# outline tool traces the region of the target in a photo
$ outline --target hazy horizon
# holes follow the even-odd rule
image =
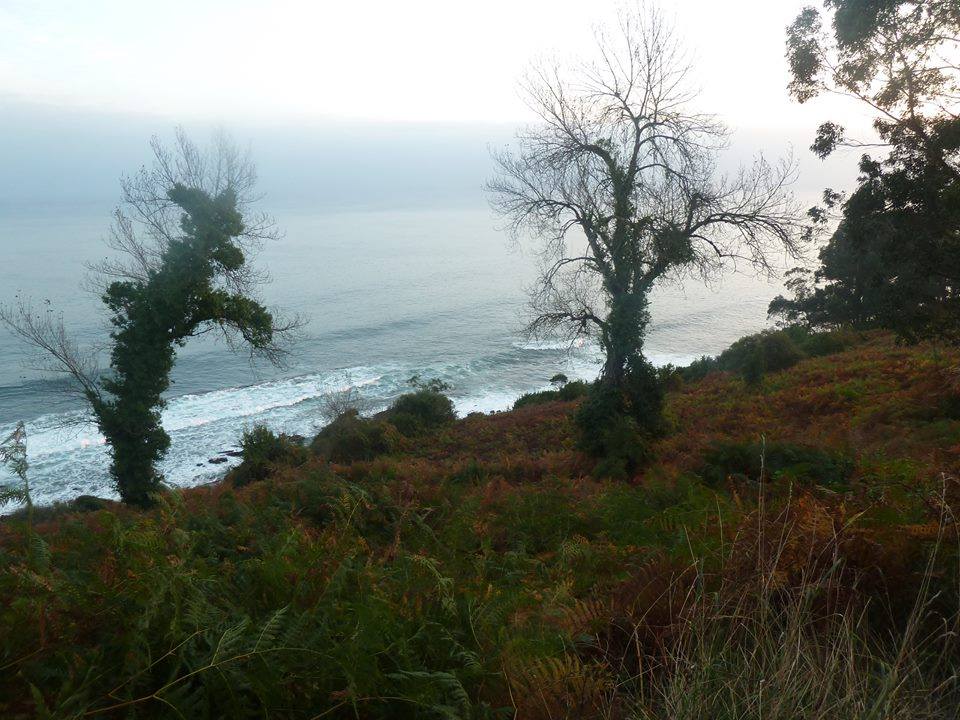
[[[506,144],[516,128],[535,121],[517,86],[532,63],[543,58],[573,59],[589,53],[595,26],[615,24],[620,1],[590,3],[498,0],[480,6],[420,1],[397,6],[382,1],[347,7],[284,0],[274,3],[170,0],[161,11],[115,0],[93,0],[80,6],[57,0],[42,3],[8,0],[0,9],[0,172],[0,206],[29,202],[116,202],[119,178],[149,160],[148,141],[153,134],[168,138],[178,124],[202,142],[214,127],[225,129],[242,145],[250,144],[268,202],[316,202],[326,206],[417,206],[435,199],[474,206],[486,202],[481,189],[491,170],[488,147]],[[789,74],[784,54],[785,27],[806,3],[802,0],[762,3],[742,0],[721,4],[679,0],[661,6],[692,63],[691,83],[701,90],[694,107],[717,115],[733,132],[730,167],[761,150],[774,159],[792,148],[799,162],[798,196],[806,203],[827,186],[848,188],[855,180],[855,153],[822,163],[807,150],[819,123],[830,118],[863,130],[867,117],[858,106],[833,97],[799,105],[787,96]]]

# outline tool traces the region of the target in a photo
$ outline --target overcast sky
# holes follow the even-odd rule
[[[516,93],[516,81],[531,59],[548,52],[575,53],[591,41],[591,25],[615,20],[617,3],[612,0],[485,0],[479,3],[444,0],[337,0],[166,0],[159,2],[129,0],[0,0],[0,93],[8,99],[34,100],[48,104],[211,119],[242,117],[267,121],[308,121],[326,118],[357,118],[380,121],[512,122],[526,118],[526,110]],[[787,72],[784,57],[784,29],[808,0],[674,0],[660,4],[694,55],[703,89],[703,104],[738,127],[809,127],[812,112],[789,101],[786,92]]]
[[[222,125],[242,138],[279,127],[301,137],[326,135],[335,145],[343,128],[425,123],[486,129],[474,134],[474,155],[486,155],[486,142],[500,143],[509,129],[531,118],[517,91],[517,83],[533,59],[552,54],[575,56],[588,50],[594,25],[615,22],[618,3],[613,0],[486,0],[479,2],[435,0],[312,0],[0,0],[0,150],[9,162],[6,177],[0,168],[0,192],[24,192],[31,184],[11,158],[44,165],[43,151],[51,155],[48,171],[36,170],[38,184],[52,183],[56,163],[75,155],[78,168],[105,144],[143,148],[151,132],[163,131],[175,124]],[[816,126],[827,118],[861,125],[864,115],[854,106],[822,99],[802,107],[788,98],[784,30],[807,0],[664,0],[660,4],[694,59],[701,109],[721,115],[749,151],[768,146],[773,155],[794,143],[809,185],[820,187],[825,169],[805,155]],[[262,147],[254,147],[259,161],[265,160]]]

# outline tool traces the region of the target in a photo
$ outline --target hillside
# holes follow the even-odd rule
[[[956,620],[958,535],[951,510],[960,498],[960,352],[929,346],[899,347],[887,335],[871,334],[843,352],[804,361],[751,387],[730,373],[714,373],[696,382],[673,381],[666,406],[672,430],[655,445],[656,463],[629,481],[592,477],[593,462],[575,450],[571,402],[550,402],[494,415],[471,415],[377,460],[332,465],[305,454],[246,487],[220,485],[168,494],[157,510],[142,512],[111,504],[99,510],[40,512],[34,536],[23,517],[0,523],[0,712],[3,717],[577,718],[718,717],[941,717],[955,710],[957,654],[949,634]]]

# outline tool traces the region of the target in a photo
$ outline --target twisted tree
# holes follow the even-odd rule
[[[606,356],[599,381],[613,387],[623,387],[631,367],[643,363],[643,343],[649,322],[648,303],[651,290],[660,283],[692,276],[706,278],[739,261],[769,271],[772,250],[798,253],[799,226],[789,190],[794,168],[788,160],[772,166],[761,158],[730,177],[718,172],[718,160],[728,134],[716,117],[693,110],[696,95],[689,83],[690,67],[670,27],[657,10],[642,6],[635,12],[623,13],[613,33],[598,32],[595,59],[566,67],[557,63],[535,66],[522,89],[540,122],[517,135],[515,149],[497,154],[498,176],[488,184],[494,208],[507,218],[516,238],[527,233],[541,244],[543,269],[531,294],[532,320],[528,328],[532,334],[595,335]]]
[[[267,218],[247,213],[255,177],[253,165],[222,137],[209,152],[202,152],[180,132],[173,151],[154,141],[155,166],[123,181],[123,204],[117,212],[110,243],[120,256],[93,267],[113,326],[109,372],[100,373],[72,342],[60,321],[23,303],[0,310],[0,321],[52,359],[51,369],[66,372],[86,401],[112,452],[111,472],[123,501],[147,506],[163,480],[156,466],[171,442],[160,421],[177,347],[198,334],[220,329],[232,346],[239,342],[277,363],[282,355],[280,341],[297,323],[280,321],[250,294],[259,277],[248,267],[247,252],[274,231]]]

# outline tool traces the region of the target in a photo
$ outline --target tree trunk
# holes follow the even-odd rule
[[[606,329],[601,339],[601,343],[606,355],[600,378],[603,382],[619,388],[623,386],[631,360],[641,357],[645,330],[649,317],[647,309],[647,299],[645,294],[626,293],[612,295]]]

